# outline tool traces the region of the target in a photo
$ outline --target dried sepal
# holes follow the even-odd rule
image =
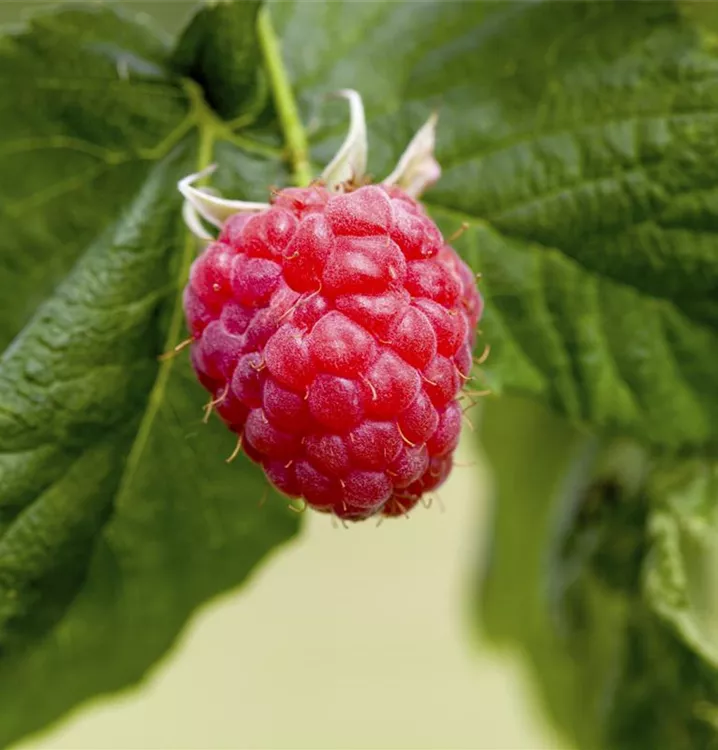
[[[212,165],[206,169],[183,178],[178,184],[178,188],[187,201],[191,204],[197,214],[216,227],[221,228],[226,220],[231,216],[238,213],[256,213],[268,209],[270,204],[263,203],[224,199],[201,188],[195,187],[193,183],[200,179],[209,175],[215,171],[217,165]]]
[[[366,171],[368,147],[365,114],[361,96],[354,90],[346,89],[337,92],[337,95],[347,99],[350,106],[350,127],[346,138],[336,155],[322,173],[322,180],[330,190],[341,190],[344,184],[359,183],[364,176]]]
[[[200,216],[193,204],[186,199],[183,204],[182,213],[183,219],[187,227],[193,235],[202,241],[210,242],[214,239],[202,223]]]
[[[438,113],[434,112],[414,136],[401,157],[394,171],[381,182],[388,185],[397,185],[410,195],[416,198],[425,190],[439,179],[441,172],[440,166],[434,155],[436,136],[436,127],[438,119]]]

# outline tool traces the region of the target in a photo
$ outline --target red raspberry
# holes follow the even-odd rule
[[[314,509],[357,521],[379,513],[390,516],[403,514],[447,478],[459,436],[462,414],[456,398],[472,366],[471,353],[482,303],[471,271],[448,245],[418,202],[397,187],[375,185],[336,195],[323,187],[288,188],[276,194],[271,207],[250,217],[238,213],[226,221],[220,235],[194,263],[184,298],[189,329],[193,335],[192,362],[202,385],[211,393],[220,417],[241,437],[246,455],[263,466],[270,481],[285,494],[302,498]]]

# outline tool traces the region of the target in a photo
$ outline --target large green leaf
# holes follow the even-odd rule
[[[177,180],[218,156],[229,167],[222,175],[223,186],[252,197],[266,196],[266,185],[283,180],[283,167],[271,148],[234,133],[207,108],[196,85],[176,78],[166,63],[171,53],[150,31],[103,8],[70,10],[37,17],[30,26],[0,41],[0,70],[5,92],[0,109],[3,172],[0,259],[3,269],[0,332],[5,342],[14,336],[0,363],[0,747],[54,720],[83,699],[135,683],[170,646],[199,603],[243,581],[258,561],[295,532],[298,520],[268,488],[260,472],[243,459],[224,463],[235,442],[219,423],[201,424],[203,396],[185,356],[158,363],[158,355],[183,337],[179,294],[196,247],[181,221]]]
[[[664,446],[687,448],[716,443],[718,419],[718,264],[716,175],[718,171],[718,59],[712,41],[673,3],[329,3],[279,2],[273,7],[285,31],[287,61],[310,118],[321,93],[352,84],[363,89],[370,121],[372,173],[386,174],[400,146],[435,105],[440,111],[438,154],[444,170],[441,181],[425,197],[432,212],[450,230],[464,220],[474,225],[456,244],[482,276],[487,309],[482,329],[493,350],[485,372],[494,391],[527,394],[548,402],[572,419],[606,431],[631,434]],[[315,155],[323,161],[338,142],[331,118],[314,134]]]
[[[153,161],[164,154],[191,125],[188,98],[179,84],[170,77],[165,62],[168,50],[162,41],[147,29],[98,6],[36,16],[28,25],[0,38],[0,134],[0,163],[4,177],[0,186],[0,270],[3,279],[0,300],[0,346],[4,347],[71,267],[93,237],[108,224],[139,189]]]
[[[0,540],[0,677],[0,745],[58,716],[80,699],[134,682],[170,645],[196,605],[212,595],[240,582],[268,550],[292,534],[296,523],[284,504],[275,501],[258,508],[266,489],[260,474],[243,461],[230,467],[220,460],[233,446],[220,424],[201,424],[201,395],[186,361],[165,362],[157,375],[156,355],[162,340],[157,313],[171,280],[172,255],[187,242],[179,222],[172,187],[188,167],[188,159],[173,155],[158,165],[116,227],[86,253],[70,275],[4,355],[0,377],[3,494],[1,508],[4,531]]]
[[[478,82],[472,104],[467,104],[476,124],[470,136],[459,133],[466,116],[450,120],[464,144],[444,158],[449,167],[431,199],[457,218],[480,219],[480,229],[465,235],[463,248],[486,279],[487,314],[483,328],[494,349],[488,370],[494,390],[526,392],[546,400],[570,417],[605,431],[632,434],[653,443],[681,449],[716,443],[718,408],[717,268],[715,178],[718,130],[712,110],[718,97],[715,75],[718,62],[711,44],[668,3],[568,3],[533,6],[502,19],[470,64]],[[470,96],[461,83],[445,94],[447,100]],[[512,69],[503,73],[488,62],[490,58],[510,60]]]

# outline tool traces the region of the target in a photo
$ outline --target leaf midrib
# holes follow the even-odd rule
[[[127,490],[131,485],[140,464],[156,418],[161,408],[169,380],[176,361],[176,356],[160,362],[158,374],[150,394],[147,405],[131,448],[116,497],[118,505]],[[195,238],[186,231],[177,276],[177,290],[167,335],[165,339],[165,351],[170,352],[179,339],[183,323],[183,311],[181,293],[182,286],[189,273],[189,269],[195,254]],[[203,170],[211,163],[216,131],[210,125],[198,125],[200,140],[197,163],[197,171]]]

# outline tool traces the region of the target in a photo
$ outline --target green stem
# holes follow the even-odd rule
[[[250,154],[256,154],[272,160],[280,160],[284,158],[284,151],[276,147],[247,137],[236,133],[223,133],[223,139],[234,144],[242,150]]]
[[[268,10],[265,6],[260,12],[258,22],[258,33],[262,51],[281,125],[286,142],[293,173],[293,181],[300,186],[306,186],[312,181],[312,175],[308,157],[308,144],[305,131],[301,122],[295,98],[283,63],[278,39],[272,25]]]

